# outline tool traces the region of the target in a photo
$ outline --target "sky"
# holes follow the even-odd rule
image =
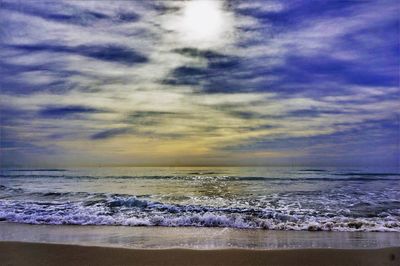
[[[398,1],[291,1],[219,1],[213,0],[169,1],[30,1],[0,0],[0,163],[2,167],[105,166],[121,166],[164,165],[173,166],[286,165],[349,166],[399,166],[400,112],[399,72],[400,68],[399,25],[400,10]]]

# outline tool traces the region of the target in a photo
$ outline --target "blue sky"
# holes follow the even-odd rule
[[[151,1],[6,1],[0,3],[0,96],[1,146],[0,161],[2,166],[56,166],[143,165],[345,165],[396,166],[399,162],[399,121],[400,100],[399,77],[399,4],[395,1]]]

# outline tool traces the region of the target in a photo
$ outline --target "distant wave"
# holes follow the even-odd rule
[[[392,173],[362,173],[358,174],[354,173],[348,174],[336,174],[325,177],[321,176],[315,177],[273,177],[251,176],[214,176],[184,175],[180,176],[176,175],[157,176],[100,176],[78,175],[46,175],[42,174],[28,175],[0,174],[0,178],[51,178],[74,179],[133,179],[176,180],[202,180],[230,181],[262,181],[266,182],[271,181],[292,181],[296,182],[303,181],[336,181],[340,182],[347,181],[363,181],[367,182],[372,181],[391,181],[400,180],[400,175]]]
[[[21,172],[62,172],[67,171],[69,170],[63,169],[0,169],[0,173],[2,171]]]
[[[207,171],[209,172],[205,171],[207,172],[188,172],[189,175],[213,175],[222,174],[222,172],[217,172]]]
[[[358,172],[350,172],[346,173],[334,173],[334,175],[347,176],[400,176],[400,173],[376,173],[372,172],[368,173]]]
[[[328,170],[318,169],[302,169],[298,171],[309,172],[328,172]]]

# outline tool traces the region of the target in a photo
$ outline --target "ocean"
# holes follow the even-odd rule
[[[232,228],[278,230],[400,232],[400,174],[398,169],[375,168],[275,167],[116,167],[100,168],[52,169],[0,169],[0,220],[14,223],[60,225],[144,226],[190,227],[225,227]]]

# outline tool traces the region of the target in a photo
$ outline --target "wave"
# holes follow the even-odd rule
[[[142,226],[156,226],[179,227],[183,226],[202,227],[222,227],[276,230],[297,230],[320,231],[367,231],[384,232],[389,231],[396,232],[400,232],[400,223],[397,218],[376,219],[356,218],[350,219],[346,217],[340,216],[332,218],[307,216],[302,217],[290,216],[277,213],[264,216],[251,216],[244,214],[233,213],[213,212],[209,211],[203,212],[182,212],[182,210],[175,212],[141,212],[137,213],[125,212],[117,212],[96,206],[82,208],[82,206],[69,204],[68,206],[58,205],[49,206],[45,204],[29,203],[23,209],[20,205],[13,203],[14,207],[9,208],[0,204],[0,220],[19,223],[58,225],[99,225]],[[148,204],[140,201],[132,200],[132,207],[146,208]]]
[[[307,206],[307,199],[303,202],[297,202],[296,194],[278,194],[266,199],[266,205],[258,205],[254,203],[250,203],[245,206],[241,205],[239,200],[219,206],[214,206],[195,204],[171,203],[152,200],[147,196],[120,194],[77,192],[34,192],[18,188],[0,186],[1,195],[0,200],[0,220],[11,222],[35,224],[115,225],[128,226],[175,226],[214,227],[253,228],[275,230],[343,231],[391,231],[400,232],[400,201],[380,202],[375,203],[369,202],[356,202],[346,210],[337,209],[328,211],[326,198],[317,198],[310,204],[314,209]],[[364,215],[360,212],[364,207],[368,215]],[[322,204],[322,210],[314,207]],[[389,207],[383,208],[379,203]],[[7,192],[12,192],[11,197]]]

